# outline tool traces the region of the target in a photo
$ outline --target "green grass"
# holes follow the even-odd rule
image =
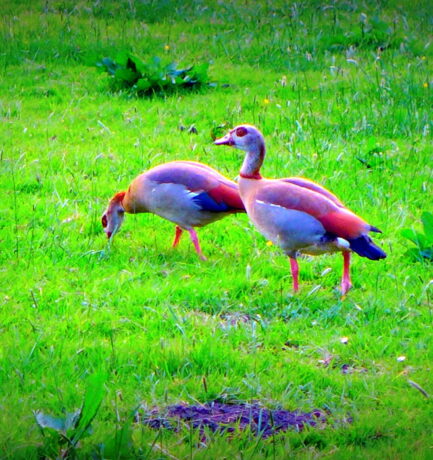
[[[220,3],[215,1],[89,2],[11,0],[3,2],[0,29],[0,183],[3,193],[0,208],[0,458],[57,458],[63,447],[55,433],[40,433],[32,412],[38,410],[60,417],[81,407],[91,374],[106,373],[105,395],[89,436],[82,438],[75,451],[79,458],[194,458],[198,459],[329,458],[432,458],[432,401],[408,382],[414,381],[432,396],[432,263],[411,261],[405,254],[411,243],[400,236],[403,228],[421,229],[421,212],[432,211],[433,49],[430,43],[433,18],[429,2],[316,2],[292,3],[277,1]],[[186,237],[177,250],[170,249],[174,226],[153,215],[128,216],[110,249],[99,222],[108,199],[146,168],[175,159],[195,159],[212,165],[230,177],[236,177],[243,157],[239,151],[212,145],[210,131],[225,121],[229,127],[244,122],[256,124],[264,133],[269,151],[262,172],[269,177],[306,176],[327,186],[351,208],[384,232],[375,239],[390,254],[384,262],[353,258],[354,289],[342,300],[337,290],[342,263],[341,256],[324,256],[300,261],[301,293],[292,297],[288,260],[253,229],[246,216],[228,218],[198,231],[207,262],[200,262]],[[199,435],[186,429],[180,433],[156,431],[129,422],[136,407],[211,400],[221,396],[290,409],[329,409],[331,422],[323,429],[292,432],[263,441],[243,432],[231,438],[210,434],[206,447],[198,447]],[[220,84],[215,88],[169,96],[137,99],[126,93],[110,93],[107,77],[96,69],[95,62],[120,50],[133,51],[144,58],[158,55],[180,64],[210,61],[209,77]],[[226,315],[246,314],[251,320],[230,326]],[[196,125],[197,136],[178,127]],[[342,374],[342,365],[349,365],[355,372]],[[284,347],[287,340],[300,344],[298,348]],[[127,441],[118,441],[122,427]]]

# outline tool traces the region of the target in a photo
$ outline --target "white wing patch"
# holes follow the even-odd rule
[[[262,204],[268,206],[284,209],[287,209],[283,206],[277,205],[272,203],[268,203],[261,200],[255,200],[257,204]]]
[[[340,237],[337,237],[336,242],[337,242],[336,246],[341,249],[350,249],[350,243],[346,240]]]
[[[187,196],[192,197],[198,196],[201,193],[203,193],[203,190],[197,191],[192,191],[185,189],[185,192]]]

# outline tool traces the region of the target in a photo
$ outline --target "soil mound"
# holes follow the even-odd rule
[[[268,409],[256,404],[228,404],[215,401],[201,405],[178,404],[169,406],[164,409],[153,409],[145,415],[137,415],[136,420],[156,429],[164,428],[174,430],[179,430],[181,421],[190,424],[193,428],[202,429],[206,427],[212,431],[234,432],[236,429],[243,430],[249,427],[254,434],[267,437],[277,432],[292,429],[300,431],[307,425],[314,426],[326,422],[325,414],[319,410],[307,412]]]

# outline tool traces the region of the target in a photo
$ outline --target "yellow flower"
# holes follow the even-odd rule
[[[170,46],[166,44],[164,47],[164,50],[167,51],[170,49]]]
[[[265,98],[263,101],[264,104],[267,105],[271,102],[270,101],[268,98]]]
[[[422,60],[426,60],[426,56],[422,56],[421,58]]]
[[[268,246],[272,246],[273,245],[272,241],[267,241],[266,244]]]
[[[423,85],[424,88],[428,88],[429,85],[428,82],[424,82]]]

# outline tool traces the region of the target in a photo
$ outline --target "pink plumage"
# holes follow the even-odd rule
[[[344,266],[341,290],[344,295],[351,287],[350,272],[350,253],[353,251],[364,257],[374,260],[386,258],[384,251],[375,245],[367,234],[371,231],[379,231],[344,206],[336,196],[322,186],[304,178],[264,179],[260,173],[266,150],[263,136],[258,129],[250,125],[241,125],[233,129],[224,137],[215,141],[215,145],[230,145],[247,152],[240,172],[239,191],[248,215],[255,226],[264,236],[283,249],[290,258],[294,289],[298,291],[298,269],[297,256],[302,253],[314,255],[339,251],[343,253]]]
[[[173,242],[173,248],[179,243],[183,230],[188,231],[197,253],[202,259],[206,259],[201,250],[197,235],[194,228],[203,226],[221,219],[230,214],[246,211],[240,197],[237,184],[222,175],[214,169],[201,163],[189,161],[175,161],[157,166],[143,173],[133,180],[126,192],[119,192],[111,200],[102,218],[102,224],[109,239],[120,229],[125,213],[141,213],[150,212],[160,216],[176,224],[175,238]]]

